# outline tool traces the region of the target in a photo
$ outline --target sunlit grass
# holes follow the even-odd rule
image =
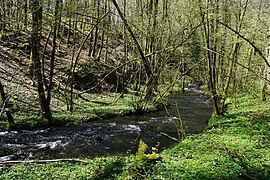
[[[110,118],[112,117],[134,113],[135,113],[134,105],[141,99],[139,97],[133,94],[125,94],[121,98],[119,93],[108,93],[94,94],[88,93],[81,96],[82,97],[74,96],[74,108],[72,112],[68,111],[67,104],[64,98],[56,94],[51,103],[51,108],[53,116],[52,125],[63,125],[73,123],[81,123],[90,121],[96,119]],[[41,119],[38,108],[24,107],[20,109],[18,107],[16,111],[13,110],[13,114],[15,121],[16,125],[21,129],[42,128],[46,127],[48,122]],[[152,103],[148,103],[145,110],[148,111],[152,111],[157,110],[156,105]],[[0,123],[0,127],[3,131],[7,126],[7,120],[5,116]]]
[[[236,108],[233,103],[229,108],[228,114],[223,117],[216,117],[211,119],[207,130],[201,134],[191,135],[181,143],[176,145],[170,149],[160,152],[161,160],[151,165],[145,163],[145,168],[140,167],[137,173],[137,179],[234,179],[270,179],[270,111],[263,111],[269,108],[270,103],[261,101],[252,97],[239,98]],[[129,176],[129,168],[139,168],[134,166],[135,157],[133,155],[122,157],[114,157],[87,159],[85,163],[69,162],[38,164],[23,164],[11,167],[3,167],[1,171],[0,179],[18,179],[34,179],[40,177],[43,179],[106,179],[124,179]]]

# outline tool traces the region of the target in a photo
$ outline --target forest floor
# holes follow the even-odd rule
[[[109,118],[126,115],[133,114],[135,113],[134,108],[139,97],[132,93],[121,95],[123,94],[108,92],[109,93],[104,92],[100,94],[92,93],[83,94],[74,99],[74,107],[73,111],[67,111],[67,106],[64,97],[59,95],[58,97],[53,99],[51,110],[52,108],[53,118],[51,124],[49,124],[41,118],[37,106],[30,106],[29,104],[26,106],[19,105],[18,109],[15,104],[13,108],[13,114],[15,121],[16,126],[21,130],[26,129],[36,129],[45,128],[48,126],[55,126],[71,124],[75,124],[84,123],[92,120],[99,119]],[[5,116],[0,122],[0,130],[4,131],[8,124]],[[158,110],[154,104],[149,103],[145,111],[153,111]]]
[[[245,96],[238,99],[234,105],[229,106],[228,113],[222,117],[215,117],[210,119],[208,127],[203,133],[188,136],[185,140],[171,148],[161,152],[152,152],[152,154],[144,154],[143,158],[133,155],[127,156],[101,157],[90,159],[56,160],[56,162],[24,162],[17,164],[0,164],[0,179],[270,179],[270,102],[264,102],[251,96]]]
[[[135,92],[128,91],[128,94],[114,93],[116,90],[110,87],[116,87],[117,82],[110,82],[115,80],[113,72],[107,79],[103,80],[103,77],[109,73],[115,66],[118,62],[115,60],[123,58],[112,47],[108,48],[110,58],[105,66],[103,62],[95,61],[87,55],[87,49],[81,52],[79,66],[82,70],[80,77],[78,81],[83,81],[75,85],[79,87],[74,89],[72,97],[74,102],[74,108],[72,112],[68,112],[68,103],[71,98],[69,91],[70,87],[66,82],[68,78],[68,73],[72,59],[72,54],[65,51],[66,47],[64,45],[60,46],[56,53],[54,80],[54,84],[52,92],[52,99],[50,105],[53,117],[53,121],[49,124],[40,117],[39,104],[36,86],[29,70],[30,48],[30,32],[18,32],[10,31],[0,35],[0,79],[5,89],[6,94],[10,107],[8,108],[14,117],[16,126],[20,129],[32,129],[45,128],[48,126],[53,126],[64,125],[72,123],[81,123],[95,119],[107,118],[134,113],[134,108],[140,99]],[[8,126],[7,118],[1,106],[0,108],[0,131],[5,131]],[[45,64],[49,64],[51,46],[48,44],[48,53],[44,53]],[[82,93],[84,89],[80,86],[87,86],[87,88],[97,86],[95,89],[86,93]],[[150,104],[146,109],[150,111],[156,110],[155,104]],[[41,46],[44,47],[46,43],[46,38],[44,34],[41,39]],[[48,74],[49,67],[45,65],[45,74]]]

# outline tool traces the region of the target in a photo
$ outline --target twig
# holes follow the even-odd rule
[[[160,134],[165,136],[172,140],[180,143],[181,141],[178,139],[174,137],[167,134],[168,133],[160,132]]]
[[[3,166],[12,166],[18,164],[25,164],[25,163],[29,164],[34,163],[43,164],[47,163],[60,162],[75,162],[90,163],[89,161],[78,159],[53,159],[49,160],[31,160],[15,161],[10,161],[0,162],[0,167]]]
[[[255,43],[252,42],[241,34],[229,26],[218,20],[217,21],[217,22],[224,26],[233,32],[244,40],[252,46],[255,50],[255,51],[259,53],[259,54],[262,58],[268,67],[270,67],[270,65],[268,61],[262,52],[255,44]]]

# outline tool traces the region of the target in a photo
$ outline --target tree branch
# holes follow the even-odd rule
[[[147,59],[139,43],[128,23],[128,22],[124,16],[124,15],[120,9],[116,1],[117,0],[112,0],[113,3],[118,12],[119,15],[123,22],[125,26],[129,32],[135,44],[136,45],[142,60],[143,60],[143,61],[145,68],[147,76],[150,77],[151,73],[151,69],[150,64]]]
[[[261,50],[258,49],[257,46],[248,39],[246,38],[235,30],[230,27],[222,22],[218,20],[217,21],[217,22],[224,26],[236,34],[250,44],[259,54],[263,59],[269,68],[270,66],[270,65],[267,60],[263,53],[262,54]]]
[[[269,80],[259,73],[254,70],[253,70],[249,67],[247,67],[244,65],[236,61],[235,62],[236,64],[244,68],[245,69],[246,69],[253,73],[254,75],[267,82],[270,83],[270,80]],[[203,48],[208,51],[212,51],[210,52],[215,53],[223,57],[229,58],[227,59],[233,61],[233,60],[226,56],[221,54],[221,53],[216,52],[205,47],[201,46]]]
[[[30,163],[46,164],[44,163],[62,162],[75,162],[90,163],[89,161],[78,159],[54,159],[50,160],[34,160],[18,161],[10,161],[0,162],[0,166],[12,166],[16,164],[28,163],[32,164]]]

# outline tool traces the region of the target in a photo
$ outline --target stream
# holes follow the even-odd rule
[[[159,134],[162,132],[174,137],[177,137],[176,129],[175,125],[179,120],[178,114],[180,114],[181,119],[188,134],[200,133],[205,129],[212,113],[212,108],[211,101],[206,96],[200,95],[199,90],[194,90],[177,95],[171,95],[169,98],[169,105],[168,109],[169,115],[165,110],[142,115],[135,115],[118,117],[111,119],[97,120],[84,124],[56,127],[40,130],[26,130],[19,132],[14,131],[10,132],[0,132],[0,154],[6,154],[0,158],[0,162],[12,160],[54,159],[63,158],[78,158],[114,155],[123,155],[136,152],[139,140],[141,139],[152,147],[157,147],[160,151],[168,148],[177,143],[166,136]]]

